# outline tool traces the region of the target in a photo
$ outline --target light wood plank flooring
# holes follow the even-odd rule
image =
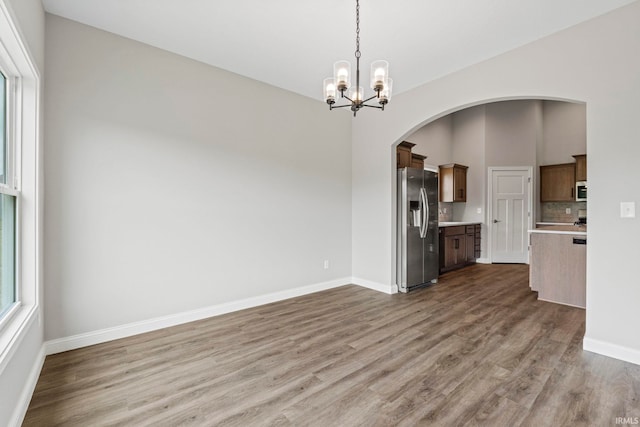
[[[418,426],[484,425],[489,426],[614,426],[618,417],[640,417],[640,367],[581,350],[585,324],[584,310],[538,301],[528,287],[528,267],[523,265],[477,265],[443,275],[437,285],[410,293],[390,296],[356,286],[347,286],[116,341],[47,357],[23,425],[28,426],[168,426],[182,425],[213,426]]]

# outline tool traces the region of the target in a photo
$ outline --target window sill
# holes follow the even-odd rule
[[[1,375],[25,336],[27,330],[38,317],[37,307],[33,304],[19,306],[16,312],[9,318],[7,323],[0,332],[0,375]]]

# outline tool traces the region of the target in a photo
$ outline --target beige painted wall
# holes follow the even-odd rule
[[[553,101],[545,101],[543,105],[543,124],[544,122],[542,143],[538,161],[539,165],[570,163],[575,161],[572,155],[586,153],[586,142],[587,138],[586,131],[587,127],[586,118],[586,105],[581,103],[569,103]]]
[[[486,150],[486,166],[536,166],[536,148],[542,131],[541,110],[540,101],[514,101],[512,102],[502,102],[490,103],[485,106],[486,130],[485,138]]]
[[[411,135],[407,136],[406,141],[416,144],[412,151],[416,153],[428,156],[425,161],[425,165],[436,166],[453,162],[452,161],[453,123],[453,115],[447,115],[424,126]]]
[[[452,157],[453,161],[469,167],[467,171],[467,201],[463,203],[453,203],[453,221],[475,221],[484,222],[486,211],[485,207],[486,143],[486,106],[479,106],[460,111],[453,114],[454,133],[453,131]],[[487,239],[483,238],[483,245]],[[476,211],[481,208],[480,214]]]
[[[47,14],[46,75],[46,260],[45,339],[58,339],[210,307],[351,276],[351,116],[346,112],[330,112],[325,104],[161,50],[55,16]],[[323,269],[323,260],[329,260],[330,269]]]

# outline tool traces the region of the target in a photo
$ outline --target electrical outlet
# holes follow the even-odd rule
[[[329,260],[324,260],[324,269],[329,269]]]
[[[572,210],[571,212],[571,208],[566,208],[565,211],[566,214],[571,214]]]
[[[623,218],[635,218],[635,202],[621,202],[620,205],[620,217]]]
[[[482,214],[482,208],[478,207],[480,208],[477,208],[477,214]]]

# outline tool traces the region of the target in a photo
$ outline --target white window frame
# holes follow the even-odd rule
[[[16,196],[15,217],[15,261],[16,302],[0,321],[0,375],[4,370],[35,320],[41,328],[41,310],[40,306],[41,284],[41,203],[40,188],[41,184],[40,155],[40,74],[19,30],[15,24],[16,20],[5,0],[0,0],[0,65],[4,74],[9,80],[9,117],[7,127],[10,134],[9,143],[14,145],[9,150],[8,159],[14,159],[7,166],[7,185],[0,186],[0,192]]]
[[[20,233],[19,220],[20,190],[18,186],[19,182],[19,161],[16,156],[20,152],[19,145],[19,133],[21,118],[20,105],[18,101],[20,97],[20,82],[15,69],[7,65],[0,45],[0,70],[7,80],[6,93],[7,100],[6,107],[6,115],[7,119],[5,124],[6,144],[6,183],[0,183],[0,194],[9,195],[15,197],[15,218],[14,222],[15,234],[15,242],[14,246],[15,260],[14,273],[15,301],[9,310],[0,317],[0,334],[19,310],[21,297],[21,289],[19,277],[19,237]]]

